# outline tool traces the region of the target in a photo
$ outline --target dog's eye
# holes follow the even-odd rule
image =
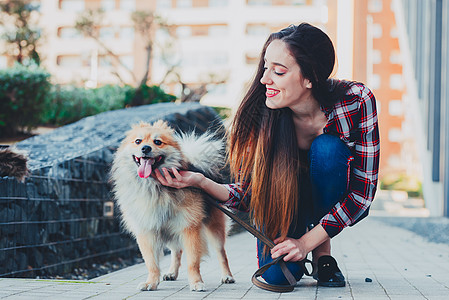
[[[156,139],[153,141],[155,145],[161,145],[162,143],[162,141],[157,139]]]
[[[139,145],[142,141],[142,139],[136,139],[135,142],[135,144]]]

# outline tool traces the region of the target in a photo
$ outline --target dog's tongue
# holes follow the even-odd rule
[[[140,178],[147,178],[151,175],[152,171],[152,164],[153,164],[155,160],[153,158],[151,159],[146,159],[142,158],[140,161],[141,164],[138,169],[138,174]]]

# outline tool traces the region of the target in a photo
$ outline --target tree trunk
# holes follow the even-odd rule
[[[145,71],[143,76],[140,82],[140,83],[139,87],[143,85],[146,85],[148,80],[148,76],[150,68],[150,63],[152,51],[152,45],[150,44],[146,47],[147,55],[145,67]]]

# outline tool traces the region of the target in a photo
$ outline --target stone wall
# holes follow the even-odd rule
[[[10,177],[0,178],[0,277],[26,277],[62,275],[77,267],[114,256],[130,256],[137,252],[135,241],[121,229],[117,211],[111,196],[109,181],[109,172],[114,152],[130,126],[141,121],[151,122],[161,119],[167,120],[176,130],[203,132],[208,129],[215,131],[219,134],[223,133],[221,121],[213,109],[194,103],[182,104],[164,103],[108,112],[86,118],[68,126],[59,128],[50,133],[34,137],[18,143],[17,147],[29,153],[31,174],[23,184]]]

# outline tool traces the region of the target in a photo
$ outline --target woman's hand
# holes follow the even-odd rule
[[[279,238],[275,239],[274,242],[276,245],[271,251],[272,257],[273,259],[278,257],[284,254],[288,254],[282,259],[285,261],[298,261],[302,260],[306,258],[308,253],[316,248],[326,241],[330,240],[329,236],[322,226],[319,224],[305,234],[299,239],[295,239],[287,237],[284,241]]]
[[[306,248],[301,239],[295,239],[287,237],[283,242],[280,238],[275,239],[274,242],[277,245],[271,249],[271,254],[273,259],[283,255],[284,254],[288,254],[282,259],[285,261],[300,261],[306,258],[309,251],[306,250]]]
[[[162,174],[157,168],[154,173],[156,178],[162,185],[174,188],[183,188],[191,186],[196,187],[200,187],[201,183],[205,176],[200,173],[193,172],[189,171],[179,171],[174,168],[170,169],[175,177],[174,179],[166,168],[162,168]]]

